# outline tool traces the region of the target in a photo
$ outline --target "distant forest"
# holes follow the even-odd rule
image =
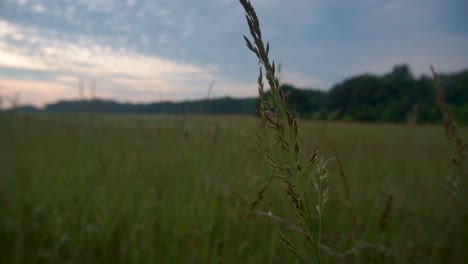
[[[380,76],[365,74],[347,79],[335,85],[329,91],[323,91],[311,89],[298,89],[291,85],[286,84],[282,85],[283,91],[287,94],[290,107],[300,118],[319,120],[340,120],[366,122],[423,123],[432,123],[440,121],[442,115],[436,104],[436,91],[433,80],[425,75],[415,79],[407,65],[400,65],[394,67],[390,73]],[[217,99],[180,102],[163,102],[143,104],[120,103],[109,100],[100,100],[62,101],[47,105],[43,111],[48,112],[90,112],[123,113],[172,114],[247,114],[256,115],[258,107],[258,98],[237,99],[226,97]],[[445,89],[445,98],[458,122],[464,125],[468,125],[468,70],[457,73],[440,75],[442,84]],[[29,106],[23,106],[17,110],[21,111],[40,111]]]

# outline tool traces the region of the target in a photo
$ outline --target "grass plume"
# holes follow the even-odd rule
[[[435,82],[435,86],[437,90],[437,103],[443,114],[443,124],[446,138],[451,143],[455,153],[451,158],[454,169],[446,178],[447,182],[447,188],[450,193],[455,196],[458,196],[460,182],[462,178],[467,176],[466,151],[466,144],[462,138],[459,131],[459,127],[449,107],[446,102],[444,88],[442,85],[440,78],[432,66],[430,68]]]
[[[261,125],[260,134],[257,134],[257,144],[262,149],[267,163],[278,175],[294,209],[294,214],[307,235],[307,239],[313,246],[317,263],[321,263],[320,243],[321,239],[323,210],[328,199],[328,187],[326,183],[328,175],[327,164],[325,160],[317,154],[319,149],[315,148],[310,158],[306,160],[303,157],[303,151],[300,143],[297,120],[288,107],[288,99],[285,93],[281,90],[274,61],[269,58],[270,45],[263,40],[259,20],[254,8],[248,0],[239,0],[245,10],[246,18],[252,40],[244,36],[247,48],[254,53],[259,60],[260,68],[258,80],[258,88],[260,100],[260,107],[259,112],[261,119]],[[296,183],[309,176],[316,193],[316,198],[308,198],[306,188],[298,188]],[[283,235],[281,241],[302,261],[293,245]],[[271,134],[275,145],[283,154],[275,155],[268,140]],[[264,69],[265,77],[271,92],[267,99],[264,88],[262,67]],[[263,188],[259,193],[258,197],[252,205],[251,212],[257,204],[259,200],[263,199],[263,194],[266,188]],[[313,164],[316,171],[312,171]]]
[[[379,222],[379,227],[380,231],[385,231],[387,227],[387,223],[393,206],[393,195],[391,194],[389,194],[386,201],[384,209],[381,214]]]

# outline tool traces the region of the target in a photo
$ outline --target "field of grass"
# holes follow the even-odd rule
[[[0,263],[295,263],[299,261],[278,238],[279,233],[289,238],[296,246],[301,247],[302,239],[268,212],[286,221],[294,222],[291,206],[279,183],[273,182],[255,216],[247,216],[250,205],[271,174],[262,153],[255,144],[255,135],[260,123],[256,118],[244,116],[217,117],[199,116],[51,115],[4,115],[0,116]],[[323,218],[323,262],[328,263],[466,263],[468,259],[468,241],[467,213],[455,205],[454,198],[444,190],[444,177],[450,170],[451,149],[444,136],[442,127],[337,123],[300,122],[303,148],[312,150],[317,144],[328,162],[330,191]],[[345,175],[349,182],[350,202],[346,201],[340,170],[333,148],[339,153]],[[379,227],[386,204],[389,204],[384,228]],[[468,139],[468,130],[462,129],[462,136]]]

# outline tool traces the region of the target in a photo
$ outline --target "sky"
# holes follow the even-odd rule
[[[246,47],[242,35],[249,33],[241,5],[234,0],[0,0],[0,96],[6,99],[18,96],[21,104],[30,104],[40,107],[61,99],[72,100],[95,97],[127,102],[141,102],[194,100],[206,97],[211,83],[215,82],[211,93],[211,97],[248,97],[257,95],[258,60]],[[301,88],[330,89],[333,85],[353,76],[366,73],[383,74],[390,71],[396,64],[409,64],[415,77],[425,74],[429,75],[429,66],[433,64],[439,72],[457,72],[468,68],[468,1],[464,0],[281,0],[251,0],[259,16],[264,39],[270,41],[270,57],[282,65],[281,80]]]

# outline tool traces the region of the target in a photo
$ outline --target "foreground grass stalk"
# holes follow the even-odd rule
[[[284,187],[291,201],[296,216],[306,234],[306,240],[313,246],[317,263],[321,263],[320,246],[322,227],[322,219],[324,207],[328,199],[328,188],[326,182],[328,174],[325,161],[318,157],[318,148],[314,150],[312,155],[304,165],[298,132],[298,125],[295,117],[288,109],[288,99],[280,87],[279,80],[276,76],[276,69],[275,62],[268,59],[270,44],[263,41],[258,17],[249,0],[239,0],[245,10],[247,21],[253,41],[244,36],[247,46],[258,58],[265,71],[265,76],[271,91],[269,99],[265,97],[262,67],[258,79],[260,101],[261,135],[257,135],[257,143],[264,153],[266,161],[277,173],[277,178],[281,179]],[[316,193],[315,206],[311,205],[311,200],[307,196],[307,188],[298,193],[297,181],[307,175],[310,175]],[[282,150],[282,158],[276,158],[273,151],[269,148],[268,133],[272,133],[276,146]],[[292,245],[284,236],[280,236],[283,243],[303,262],[303,259]],[[258,198],[251,206],[252,212],[263,197],[266,187],[260,191]],[[314,173],[307,171],[313,164],[318,169]],[[316,214],[311,213],[311,207],[315,208]]]
[[[459,127],[453,116],[451,111],[445,100],[445,95],[443,86],[442,86],[440,78],[432,66],[431,69],[437,91],[437,103],[443,114],[443,121],[446,138],[453,146],[455,154],[450,158],[453,165],[454,171],[447,176],[447,189],[453,196],[457,197],[459,194],[459,187],[462,177],[468,176],[467,168],[468,168],[466,156],[466,144],[460,135]]]

